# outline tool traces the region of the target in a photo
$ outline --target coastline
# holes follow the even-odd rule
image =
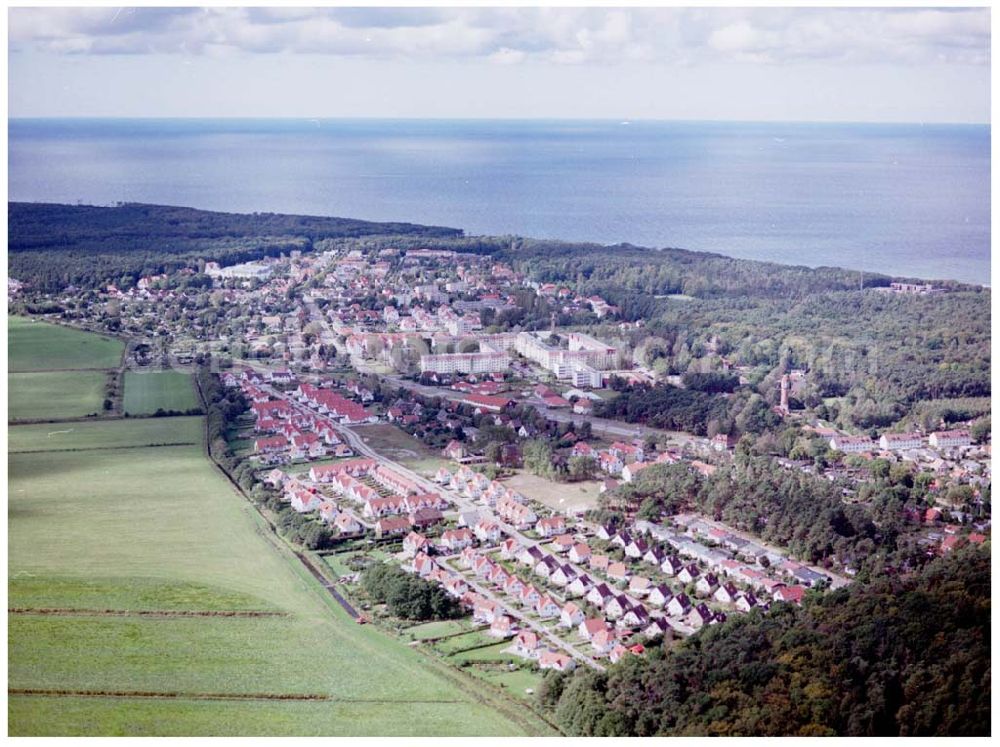
[[[964,283],[990,282],[989,125],[686,122],[590,120],[408,120],[204,119],[9,119],[9,197],[28,201],[192,205],[215,211],[351,216],[370,221],[406,221],[463,228],[471,235],[516,235],[541,239],[687,249],[794,266],[835,266],[920,279],[954,278]],[[154,181],[144,177],[153,168],[163,176]],[[948,183],[947,200],[940,193],[941,183]]]

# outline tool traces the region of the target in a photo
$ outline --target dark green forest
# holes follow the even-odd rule
[[[575,736],[723,735],[979,736],[990,734],[990,553],[988,547],[963,549],[931,563],[919,573],[903,577],[887,576],[830,593],[807,595],[802,608],[778,602],[767,615],[757,611],[705,629],[666,652],[652,646],[645,657],[627,657],[604,673],[581,669],[570,675],[548,674],[539,695],[562,729]]]
[[[176,271],[203,259],[232,264],[273,256],[296,249],[309,250],[317,240],[376,235],[407,235],[424,238],[461,237],[461,230],[404,223],[375,223],[351,219],[259,213],[233,214],[178,207],[128,203],[110,207],[10,202],[8,206],[9,248],[9,275],[40,289],[58,290],[70,284],[83,288],[98,287],[109,282],[120,282],[123,276],[136,280],[141,276]]]
[[[637,512],[639,518],[660,521],[665,516],[692,509],[760,537],[764,541],[789,548],[796,557],[822,565],[855,568],[859,582],[874,578],[889,569],[913,568],[926,560],[926,554],[904,524],[904,508],[923,511],[927,484],[915,484],[910,472],[872,477],[866,494],[869,503],[844,503],[841,484],[802,471],[786,469],[772,459],[739,453],[733,462],[719,467],[709,478],[691,471],[686,464],[655,465],[641,472],[633,482],[624,484],[602,496],[603,509],[612,513]]]

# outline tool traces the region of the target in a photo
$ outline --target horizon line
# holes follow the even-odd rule
[[[115,120],[138,121],[276,121],[289,122],[358,121],[460,122],[597,122],[627,125],[635,123],[746,124],[860,125],[966,126],[982,127],[991,125],[991,121],[903,120],[846,120],[764,119],[725,119],[622,117],[513,117],[509,116],[481,117],[456,116],[452,117],[386,116],[285,116],[250,115],[243,116],[225,115],[28,115],[24,116],[8,116],[8,122],[36,120],[79,120],[98,121]]]

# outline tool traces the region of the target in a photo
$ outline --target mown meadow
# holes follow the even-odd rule
[[[252,507],[205,458],[201,417],[171,417],[9,426],[8,718],[10,735],[510,735],[553,733],[543,721],[499,696],[477,691],[474,681],[374,627],[357,625],[303,568]]]
[[[124,412],[130,415],[151,415],[160,410],[166,411],[185,412],[199,407],[191,375],[186,373],[175,371],[162,371],[139,373],[130,371],[125,374]]]

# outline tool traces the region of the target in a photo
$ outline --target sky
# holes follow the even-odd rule
[[[801,121],[932,122],[989,122],[990,12],[987,8],[553,8],[154,8],[35,8],[9,8],[9,116],[209,117],[570,118]]]

